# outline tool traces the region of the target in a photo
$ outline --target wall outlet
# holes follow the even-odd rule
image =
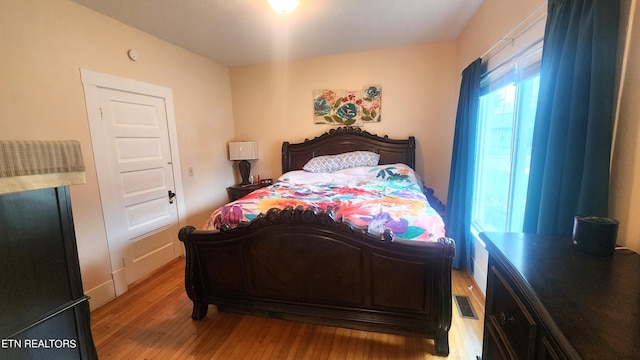
[[[187,170],[188,170],[188,175],[189,177],[193,177],[194,175],[193,167],[191,166],[189,166]]]

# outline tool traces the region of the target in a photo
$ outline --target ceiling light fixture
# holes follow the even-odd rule
[[[285,13],[283,14],[289,13],[295,10],[299,4],[299,0],[268,0],[269,3],[273,10],[280,13]]]

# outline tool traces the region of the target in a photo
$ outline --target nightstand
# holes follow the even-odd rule
[[[262,184],[255,184],[244,186],[236,185],[227,187],[227,191],[229,199],[229,201],[234,201],[249,194],[250,193],[260,188],[268,186],[269,184],[260,183]]]

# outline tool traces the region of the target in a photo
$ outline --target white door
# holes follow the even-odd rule
[[[181,254],[182,247],[177,238],[179,226],[178,215],[178,199],[180,195],[174,180],[179,177],[179,167],[175,168],[170,139],[168,120],[172,115],[172,107],[168,104],[172,98],[166,88],[119,79],[118,83],[87,84],[84,77],[90,77],[83,71],[91,134],[104,218],[109,246],[116,295],[123,293],[129,284],[149,274]]]

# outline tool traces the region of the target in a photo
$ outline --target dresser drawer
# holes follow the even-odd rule
[[[491,265],[489,273],[489,286],[493,288],[491,290],[492,297],[489,309],[486,311],[488,318],[508,352],[517,359],[533,359],[535,349],[536,331],[536,323],[525,307],[519,293],[510,284],[497,267]]]

